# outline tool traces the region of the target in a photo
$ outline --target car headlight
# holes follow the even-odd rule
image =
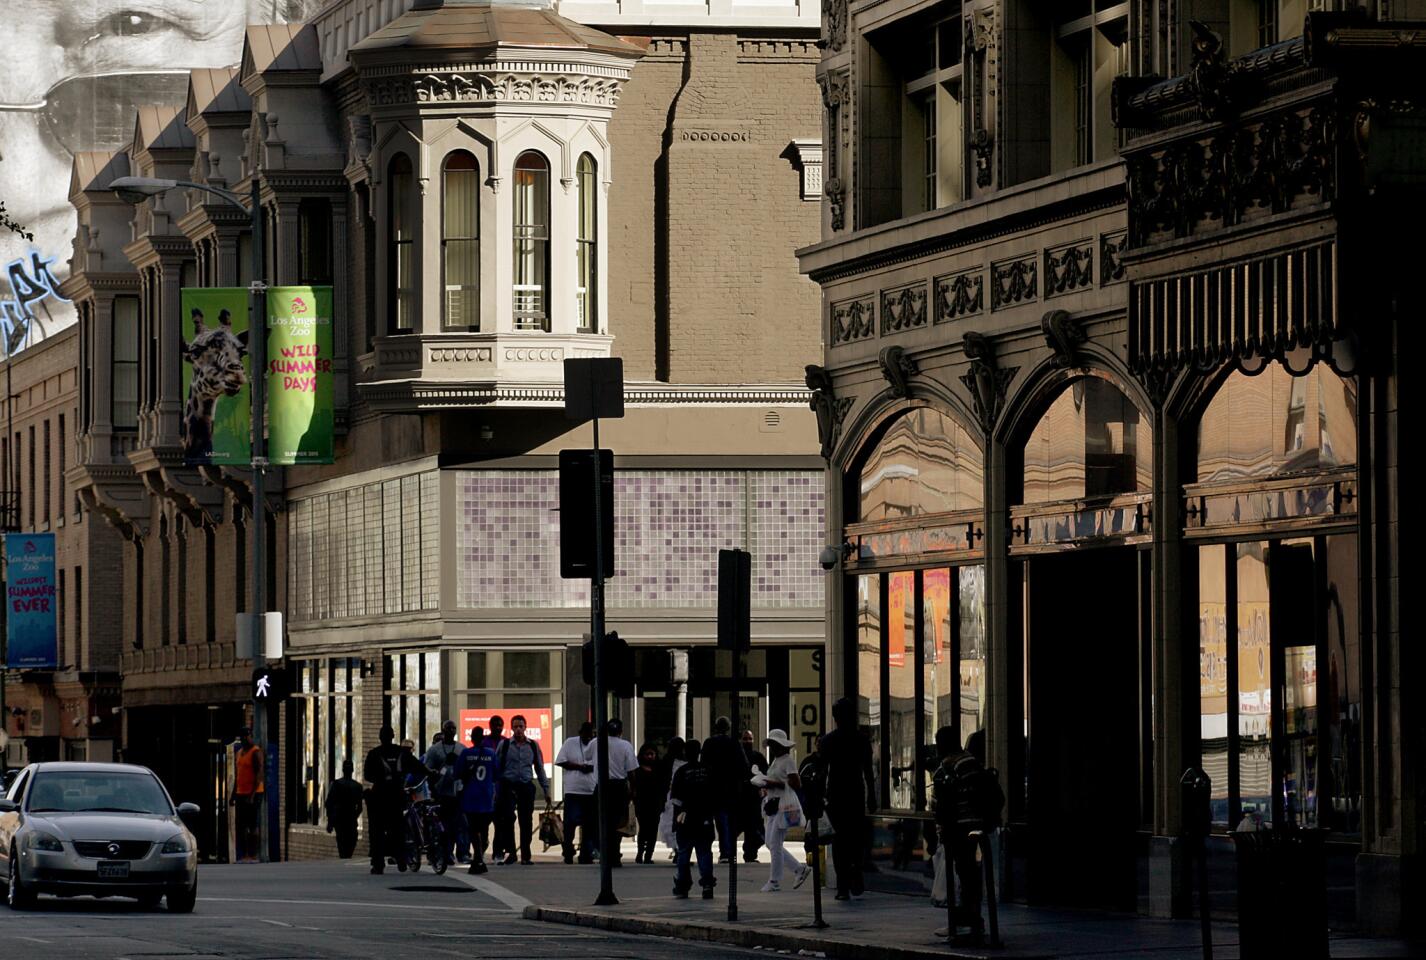
[[[64,852],[63,843],[56,837],[48,833],[36,831],[28,834],[28,845],[31,850],[35,850],[51,852]]]
[[[192,852],[192,847],[187,835],[179,834],[164,842],[160,850],[160,854],[186,854]]]

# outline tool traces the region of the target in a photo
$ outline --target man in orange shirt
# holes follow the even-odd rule
[[[244,727],[240,732],[240,740],[236,754],[235,788],[230,802],[236,812],[236,845],[237,861],[241,863],[257,862],[260,843],[259,816],[263,813],[265,794],[265,759],[262,749],[251,740],[251,729]]]

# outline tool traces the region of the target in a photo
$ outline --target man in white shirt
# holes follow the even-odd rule
[[[578,735],[568,738],[561,747],[554,762],[564,770],[563,783],[564,809],[563,858],[565,863],[574,863],[574,832],[577,827],[580,831],[579,863],[592,863],[594,850],[597,845],[597,836],[590,836],[596,822],[596,747],[593,723],[586,722],[581,725]]]
[[[609,767],[608,782],[608,796],[605,803],[605,812],[611,849],[607,854],[613,867],[621,866],[621,857],[619,849],[620,829],[630,818],[631,784],[629,777],[639,766],[635,749],[630,742],[622,738],[623,726],[621,721],[615,717],[607,722]]]

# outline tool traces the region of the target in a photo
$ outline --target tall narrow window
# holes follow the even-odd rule
[[[35,529],[36,515],[36,440],[35,425],[29,425],[28,430],[28,486],[28,516],[29,526],[31,530]]]
[[[577,165],[578,200],[579,204],[577,250],[578,287],[577,291],[578,325],[580,332],[598,332],[597,298],[598,255],[597,244],[597,181],[595,160],[588,154],[582,154]]]
[[[446,158],[443,179],[443,236],[444,308],[443,327],[453,330],[479,330],[479,181],[476,160],[469,152],[455,151]]]
[[[332,283],[331,231],[332,227],[332,213],[330,201],[324,198],[306,198],[299,202],[299,283],[324,285]]]
[[[923,155],[923,186],[922,197],[924,209],[929,211],[937,207],[937,179],[938,175],[937,152],[937,105],[934,92],[918,101],[922,119]]]
[[[84,609],[83,572],[81,566],[75,566],[73,578],[73,605],[75,616],[75,624],[73,633],[75,657],[73,661],[76,667],[81,667],[83,663],[83,656],[82,645],[84,634],[84,626],[83,613]]]
[[[139,299],[132,297],[116,297],[113,304],[114,323],[113,327],[111,397],[113,427],[117,430],[136,430],[139,394]]]
[[[529,150],[517,159],[514,172],[514,324],[516,329],[549,331],[550,326],[548,307],[548,247],[550,214],[548,161],[540,154]]]
[[[1276,43],[1278,38],[1277,20],[1278,10],[1278,0],[1259,0],[1258,7],[1257,43],[1259,47],[1265,47]]]
[[[59,665],[62,668],[73,663],[68,657],[66,622],[66,599],[67,595],[66,580],[66,570],[60,567],[57,571],[56,610],[56,635]]]
[[[63,520],[66,508],[66,490],[65,473],[67,468],[66,443],[66,415],[62,413],[58,415],[57,436],[58,463],[57,480],[58,497],[56,503],[57,519]]]
[[[415,214],[413,192],[413,173],[410,159],[405,154],[398,154],[390,163],[388,185],[390,250],[389,248],[390,322],[392,332],[411,332],[414,328],[414,292],[413,241],[415,229]]]
[[[1093,103],[1093,66],[1091,37],[1081,41],[1071,53],[1074,63],[1074,138],[1076,164],[1088,164],[1093,158],[1092,125]]]
[[[47,419],[42,424],[43,441],[42,484],[43,491],[42,495],[41,518],[43,523],[47,525],[51,522],[52,484],[52,470],[51,421]]]

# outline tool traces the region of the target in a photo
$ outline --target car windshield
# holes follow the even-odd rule
[[[102,812],[173,815],[173,809],[165,793],[155,777],[147,773],[73,771],[42,771],[37,773],[29,793],[26,809],[30,812],[65,812],[69,813]]]

